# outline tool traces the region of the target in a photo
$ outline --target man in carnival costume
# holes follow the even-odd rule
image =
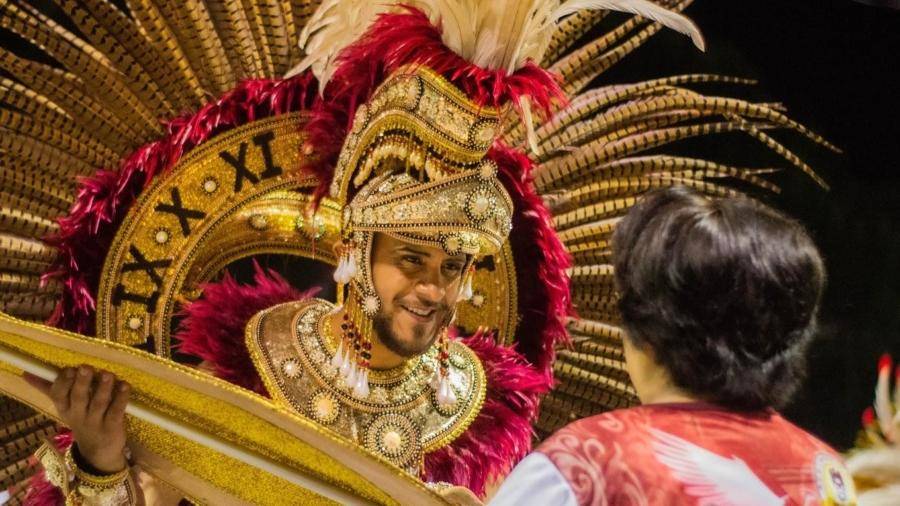
[[[25,2],[4,2],[3,25],[47,53],[65,70],[4,52],[4,101],[15,106],[7,111],[3,163],[26,168],[3,176],[19,189],[5,221],[17,235],[4,256],[19,264],[6,312],[196,364],[243,388],[261,393],[424,480],[463,486],[480,495],[529,451],[535,428],[543,436],[569,420],[636,401],[624,369],[610,276],[608,238],[618,217],[646,189],[682,183],[712,194],[733,193],[715,180],[727,177],[772,190],[759,171],[691,158],[638,153],[685,138],[723,132],[745,132],[808,173],[812,170],[762,129],[789,127],[822,144],[827,143],[768,105],[698,94],[681,85],[699,82],[741,83],[730,77],[691,75],[582,91],[603,72],[666,25],[703,42],[693,24],[678,13],[690,2],[605,1],[483,2],[420,1],[400,5],[372,2],[261,2],[248,8],[209,2],[181,6],[152,2],[130,6],[129,15],[103,0],[65,6],[85,41]],[[10,491],[37,504],[60,500],[57,484],[72,501],[127,503],[147,494],[154,477],[125,469],[124,393],[111,375],[69,368],[51,385],[32,378],[32,384],[50,394],[78,444],[65,431],[39,452],[49,477]],[[254,285],[240,285],[223,272],[231,262],[264,254],[289,255],[335,266],[339,305],[312,298],[273,273],[258,270]],[[640,14],[593,41],[575,44],[607,15],[606,8]],[[162,446],[156,450],[185,469],[215,483],[216,474]],[[197,110],[169,122],[164,132],[154,119]],[[314,275],[298,276],[306,289],[315,285]],[[49,173],[67,176],[41,186]],[[34,431],[21,435],[31,449]],[[76,188],[74,177],[93,174]],[[65,417],[74,404],[82,415]],[[68,216],[52,222],[72,202]],[[193,491],[174,490],[176,500]],[[557,355],[556,344],[572,343]]]

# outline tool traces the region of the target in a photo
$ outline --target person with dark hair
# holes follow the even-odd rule
[[[817,311],[826,280],[823,259],[801,224],[748,198],[708,198],[689,188],[677,187],[648,193],[618,224],[613,236],[614,269],[624,336],[622,342],[626,366],[642,406],[595,415],[572,423],[545,440],[537,451],[521,462],[503,484],[491,504],[590,504],[711,505],[854,504],[853,483],[839,456],[824,443],[782,418],[775,410],[786,404],[803,379],[806,352],[816,330]]]

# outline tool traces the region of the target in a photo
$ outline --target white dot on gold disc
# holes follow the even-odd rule
[[[132,316],[127,321],[127,326],[133,330],[137,330],[141,328],[143,321],[140,317]]]
[[[283,368],[285,375],[290,378],[294,378],[297,374],[298,370],[297,363],[291,360],[284,363]]]
[[[364,301],[365,310],[369,313],[373,313],[378,310],[378,301],[375,297],[371,296],[367,296]]]
[[[209,179],[203,183],[203,187],[206,192],[211,193],[217,190],[217,184],[215,180]]]
[[[489,205],[489,201],[487,197],[482,196],[478,196],[475,200],[473,207],[474,212],[479,215],[483,214],[486,212]]]
[[[163,230],[158,230],[155,235],[155,241],[160,244],[162,244],[166,243],[169,239],[169,235],[167,231]]]
[[[402,442],[402,438],[400,434],[396,431],[391,430],[385,433],[383,437],[383,444],[385,449],[389,451],[394,452],[400,449]]]
[[[480,294],[477,294],[473,296],[472,300],[472,304],[477,307],[480,307],[484,302],[484,296]]]
[[[331,416],[334,406],[330,399],[326,397],[321,397],[316,402],[315,408],[317,415],[321,418],[326,419]]]
[[[258,229],[264,229],[267,225],[267,220],[265,216],[260,214],[256,214],[251,217],[251,227]]]

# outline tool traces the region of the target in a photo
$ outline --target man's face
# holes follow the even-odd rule
[[[437,337],[439,331],[449,317],[458,295],[462,275],[467,259],[465,255],[448,256],[441,248],[416,245],[382,234],[376,234],[373,247],[372,270],[375,288],[383,306],[373,323],[375,331],[382,344],[397,355],[404,357],[414,357],[427,351]]]

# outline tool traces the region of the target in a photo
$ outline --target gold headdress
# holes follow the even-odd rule
[[[465,254],[470,256],[460,288],[460,301],[472,295],[470,267],[476,258],[499,253],[510,231],[513,206],[511,199],[496,176],[497,166],[485,156],[499,130],[499,112],[492,108],[478,106],[445,79],[424,66],[410,66],[394,72],[365,105],[358,108],[349,134],[343,145],[330,189],[330,197],[344,207],[341,223],[343,242],[334,278],[341,286],[352,282],[348,302],[352,316],[346,339],[347,350],[338,348],[334,363],[345,373],[345,379],[358,397],[368,396],[368,343],[372,337],[372,320],[383,307],[370,273],[374,233],[384,233],[411,243],[442,248],[449,255]],[[444,359],[434,381],[440,402],[451,403],[453,395],[447,383],[447,367]],[[442,336],[440,346],[446,347],[446,336]],[[348,202],[351,190],[356,194]]]

